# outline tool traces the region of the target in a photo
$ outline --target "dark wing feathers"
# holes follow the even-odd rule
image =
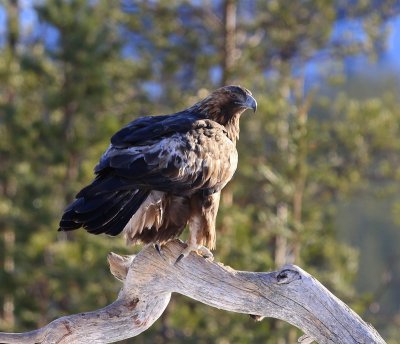
[[[186,111],[183,111],[173,115],[143,117],[135,120],[112,136],[111,141],[112,145],[117,148],[125,148],[131,146],[143,146],[162,137],[168,136],[174,133],[180,133],[188,131],[192,126],[193,122],[198,119],[196,116]]]
[[[132,183],[126,178],[121,178],[110,168],[108,168],[99,173],[91,184],[83,188],[76,196],[77,199],[82,197],[90,199],[95,196],[105,194],[109,194],[116,191],[132,190]]]
[[[128,191],[123,192],[119,200],[109,205],[102,212],[96,213],[99,215],[84,222],[83,227],[89,232],[95,234],[105,233],[111,235],[116,235],[121,232],[133,214],[135,213],[142,203],[147,198],[149,191],[139,190],[136,193]]]
[[[198,155],[204,152],[199,153],[193,152],[186,154],[180,150],[185,144],[184,138],[181,141],[165,139],[165,147],[153,146],[148,155],[158,155],[158,159],[153,159],[147,160],[147,152],[138,154],[131,151],[118,151],[119,156],[118,159],[110,158],[109,165],[112,169],[115,176],[121,178],[137,187],[145,188],[149,188],[161,191],[181,192],[188,191],[192,194],[195,189],[201,187],[201,183],[195,187],[193,183],[202,176],[202,158]],[[170,147],[178,149],[174,153]]]
[[[113,202],[119,195],[119,191],[114,191],[116,192],[110,192],[106,193],[101,197],[95,197],[98,195],[95,195],[91,197],[83,198],[85,197],[79,198],[80,202],[79,206],[75,207],[77,215],[90,213],[94,211],[96,211],[106,203],[109,202]]]
[[[59,230],[67,231],[71,231],[79,228],[83,225],[72,220],[69,220],[69,216],[71,212],[64,212],[63,216],[59,224]]]

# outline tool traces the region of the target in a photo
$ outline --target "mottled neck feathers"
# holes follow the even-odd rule
[[[240,130],[239,123],[240,116],[244,111],[246,109],[239,109],[232,104],[228,102],[224,102],[223,99],[219,99],[212,95],[210,96],[192,106],[189,110],[201,118],[206,118],[214,121],[222,125],[226,128],[228,135],[229,139],[235,143],[239,138],[239,134]]]

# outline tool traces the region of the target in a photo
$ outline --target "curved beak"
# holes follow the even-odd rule
[[[255,113],[257,109],[257,101],[252,96],[248,95],[247,94],[247,98],[245,102],[243,103],[244,107],[245,107],[249,109],[253,109],[254,114]]]

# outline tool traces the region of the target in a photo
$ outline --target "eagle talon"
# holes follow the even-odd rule
[[[161,248],[161,245],[159,243],[155,243],[154,246],[154,247],[161,257],[162,256],[163,256]]]
[[[174,264],[175,265],[179,263],[185,256],[183,253],[179,255]]]
[[[206,259],[213,259],[214,256],[208,248],[204,246],[192,246],[188,245],[178,257],[175,262],[174,265],[175,265],[180,262],[183,258],[187,257],[191,252],[194,252]]]
[[[195,251],[195,248],[185,243],[186,247],[181,253],[176,260],[174,264],[175,265],[179,263],[182,259],[186,257],[193,251]]]

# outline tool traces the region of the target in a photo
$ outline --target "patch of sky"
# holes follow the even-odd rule
[[[215,85],[219,85],[222,79],[222,67],[218,65],[211,67],[209,71],[209,75],[211,82]]]
[[[142,84],[142,86],[143,90],[147,93],[150,98],[150,99],[155,100],[161,97],[163,90],[160,84],[154,81],[147,81]]]
[[[7,18],[5,9],[3,5],[0,5],[0,47],[4,46],[4,45],[6,41],[6,26]]]

